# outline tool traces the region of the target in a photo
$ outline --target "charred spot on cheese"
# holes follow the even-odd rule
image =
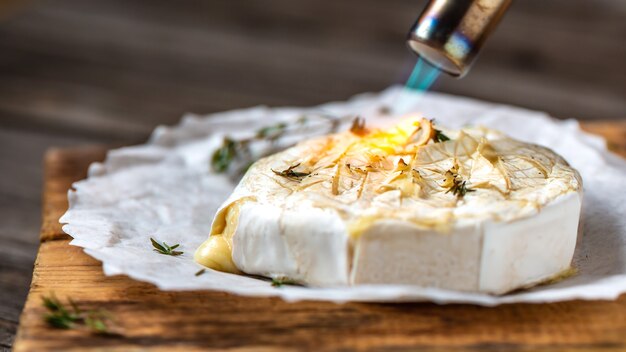
[[[356,117],[353,121],[350,129],[348,130],[352,133],[359,136],[365,136],[369,131],[366,127],[365,119],[361,117]]]

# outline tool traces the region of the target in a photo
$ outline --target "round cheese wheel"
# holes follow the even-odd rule
[[[481,127],[442,131],[426,119],[408,119],[399,125],[386,129],[369,129],[360,121],[356,121],[351,130],[302,142],[294,147],[258,161],[250,168],[232,195],[215,216],[209,239],[196,252],[196,262],[218,270],[289,279],[306,285],[323,286],[370,284],[400,284],[499,294],[540,283],[569,271],[577,239],[582,199],[582,182],[578,172],[569,166],[565,160],[547,148],[514,140],[499,132]]]

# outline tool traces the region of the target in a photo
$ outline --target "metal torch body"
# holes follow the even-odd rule
[[[513,0],[432,0],[419,17],[409,33],[407,41],[409,47],[417,54],[441,70],[454,76],[461,77],[467,73],[486,39],[495,28]]]

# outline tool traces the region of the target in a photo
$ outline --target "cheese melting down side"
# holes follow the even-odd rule
[[[579,174],[558,155],[546,148],[514,140],[496,131],[484,128],[439,131],[426,119],[408,119],[399,125],[386,130],[368,129],[358,123],[349,131],[303,142],[294,147],[256,162],[248,171],[234,192],[216,214],[208,240],[197,249],[195,258],[198,263],[219,271],[288,278],[307,285],[326,286],[365,284],[405,284],[499,294],[540,283],[569,270],[576,243],[582,198],[582,182]]]

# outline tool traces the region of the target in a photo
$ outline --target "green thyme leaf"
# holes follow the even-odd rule
[[[44,315],[44,320],[51,326],[55,328],[64,329],[69,329],[73,327],[76,322],[80,320],[77,314],[73,314],[69,312],[57,298],[52,294],[48,297],[42,297],[42,302],[44,307],[48,310],[48,314]]]
[[[166,252],[167,250],[164,246],[155,240],[151,237],[150,239],[153,246],[157,251],[162,252]]]
[[[285,285],[297,285],[297,283],[293,280],[286,277],[279,277],[277,278],[272,278],[271,284],[273,288],[274,287],[279,288]]]
[[[258,130],[256,134],[257,138],[261,138],[261,139],[265,138],[270,140],[274,140],[282,136],[287,128],[287,123],[282,122],[275,125],[264,127]]]
[[[44,321],[51,327],[59,329],[70,329],[82,326],[89,328],[92,332],[100,334],[109,334],[108,326],[105,321],[108,319],[108,314],[104,311],[97,311],[93,310],[85,312],[81,311],[73,300],[67,299],[72,308],[73,312],[71,312],[52,294],[48,297],[42,297],[42,304],[49,311],[43,317]]]
[[[176,256],[182,255],[185,252],[179,251],[174,251],[174,249],[179,247],[181,245],[179,244],[172,246],[167,245],[165,242],[161,243],[160,243],[151,237],[150,240],[154,248],[153,250],[158,253],[165,255]]]
[[[462,198],[469,192],[473,192],[476,190],[472,189],[466,187],[466,181],[459,181],[455,180],[453,185],[446,193],[452,192],[452,194],[458,196],[456,197]]]
[[[237,143],[233,140],[228,137],[224,139],[222,146],[215,151],[212,156],[211,161],[211,165],[214,170],[219,173],[222,173],[227,171],[234,158],[237,156]]]
[[[74,326],[75,320],[69,317],[58,314],[46,314],[44,317],[44,321],[49,325],[54,328],[61,329],[70,329]]]
[[[450,140],[450,138],[444,134],[441,130],[435,129],[435,133],[433,139],[435,143],[438,143],[448,141]]]
[[[451,184],[449,184],[449,188],[445,193],[451,193],[459,198],[463,198],[466,194],[470,192],[476,191],[467,187],[466,181],[462,180],[458,172],[458,168],[455,166],[446,172],[446,178],[448,179],[448,183],[451,179]]]
[[[251,148],[251,144],[258,141],[268,141],[273,143],[278,139],[290,133],[298,131],[300,127],[309,124],[312,115],[327,122],[329,127],[324,133],[332,133],[336,132],[343,122],[352,116],[337,117],[322,113],[315,113],[310,116],[302,115],[294,121],[289,123],[281,122],[261,128],[251,137],[236,139],[229,137],[225,137],[221,146],[213,152],[210,162],[211,170],[217,173],[230,173],[241,174],[246,172],[250,165],[252,165],[259,155],[252,155]],[[270,154],[277,151],[278,146],[274,146],[277,148],[272,148],[266,153]],[[232,168],[233,164],[237,169]]]
[[[203,275],[206,271],[206,269],[201,269],[194,274],[196,277],[199,276]]]
[[[52,312],[56,312],[60,311],[64,309],[62,305],[54,295],[49,296],[51,297],[42,297],[43,304],[48,310]]]
[[[432,138],[435,143],[439,143],[443,142],[448,141],[451,139],[447,136],[440,130],[434,128],[435,123],[435,119],[430,119],[431,125],[432,125],[434,130],[434,134],[433,138]]]
[[[96,333],[102,334],[106,334],[109,330],[107,325],[105,321],[106,317],[103,313],[92,311],[87,314],[84,320],[86,326]]]

